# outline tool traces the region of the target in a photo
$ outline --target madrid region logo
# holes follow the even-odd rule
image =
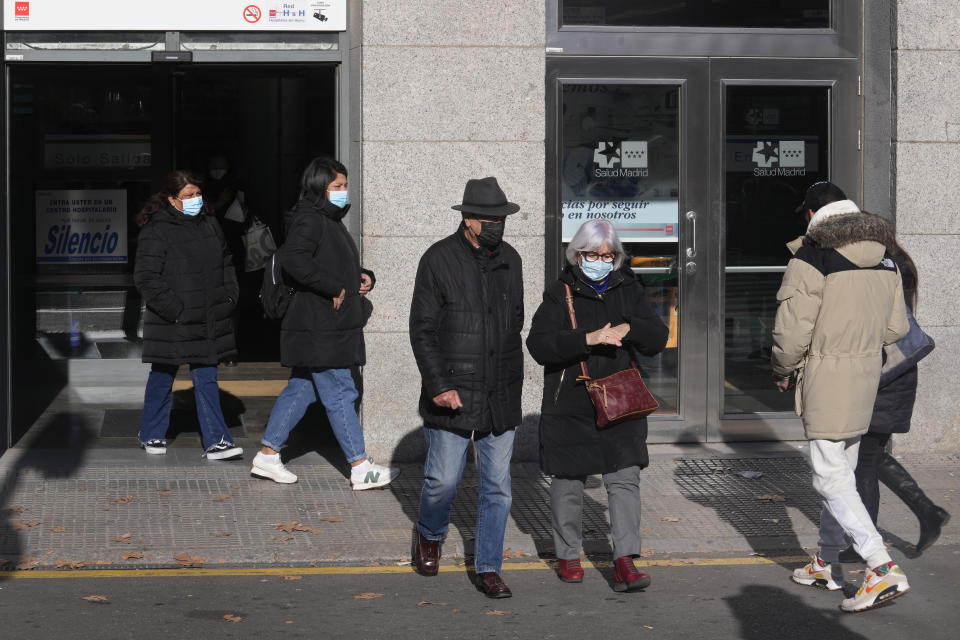
[[[631,141],[627,140],[619,143],[612,141],[599,141],[594,151],[595,177],[645,177],[649,176],[648,151],[648,141]]]
[[[800,176],[805,175],[805,141],[782,140],[780,141],[757,141],[756,146],[753,150],[752,159],[756,166],[754,170],[754,175],[791,175]]]

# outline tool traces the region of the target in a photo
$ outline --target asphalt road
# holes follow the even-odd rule
[[[0,573],[0,636],[5,640],[47,638],[84,640],[202,638],[428,638],[496,637],[501,638],[743,638],[754,640],[802,638],[825,639],[955,639],[960,627],[960,547],[935,547],[917,559],[903,561],[913,591],[885,606],[861,614],[845,614],[838,609],[842,595],[792,584],[788,568],[779,564],[756,564],[757,558],[712,559],[710,565],[684,565],[680,560],[647,569],[654,582],[645,592],[621,595],[610,590],[608,569],[587,568],[585,581],[578,585],[561,583],[553,572],[530,563],[507,566],[503,576],[515,593],[513,599],[489,600],[474,590],[463,567],[448,567],[436,578],[425,578],[395,567],[269,570],[212,570],[188,575],[143,571],[46,573],[18,579]],[[862,576],[848,573],[857,582]]]

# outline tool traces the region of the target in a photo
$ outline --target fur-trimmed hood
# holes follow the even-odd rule
[[[893,230],[889,222],[877,215],[861,212],[836,215],[824,220],[815,226],[809,227],[806,236],[807,240],[822,248],[838,248],[851,243],[863,241],[874,241],[886,246],[892,245],[893,235]]]

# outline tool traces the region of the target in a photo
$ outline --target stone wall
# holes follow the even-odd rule
[[[960,283],[960,125],[960,4],[953,0],[901,0],[897,3],[894,57],[895,126],[894,131],[894,195],[899,240],[917,263],[920,280],[918,321],[937,341],[937,349],[920,364],[920,385],[911,433],[897,439],[897,452],[960,451],[960,408],[956,383],[959,377],[954,364],[960,361],[960,314],[956,313]]]
[[[509,199],[521,205],[521,212],[508,218],[505,238],[518,249],[524,261],[527,327],[542,294],[544,263],[544,133],[545,21],[543,0],[515,0],[507,4],[457,0],[370,0],[351,4],[354,15],[360,14],[362,34],[355,30],[351,58],[362,95],[353,98],[354,117],[361,116],[355,137],[362,167],[362,240],[365,265],[377,273],[377,285],[370,297],[376,309],[366,331],[368,363],[364,371],[363,423],[369,454],[381,459],[410,460],[422,456],[425,450],[416,409],[420,380],[409,342],[408,317],[413,282],[419,258],[428,246],[457,229],[460,214],[449,207],[460,202],[467,179],[495,175]],[[542,370],[527,355],[523,413],[529,417],[539,411]],[[519,459],[536,459],[536,424],[528,417],[519,433],[515,456]]]

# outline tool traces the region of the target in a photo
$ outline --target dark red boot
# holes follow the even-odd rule
[[[584,572],[581,566],[579,559],[569,560],[558,559],[558,574],[560,579],[565,582],[574,583],[578,583],[582,582]]]
[[[633,591],[643,589],[650,585],[651,579],[649,575],[638,571],[631,556],[616,557],[615,564],[614,582],[613,589],[618,592]]]

